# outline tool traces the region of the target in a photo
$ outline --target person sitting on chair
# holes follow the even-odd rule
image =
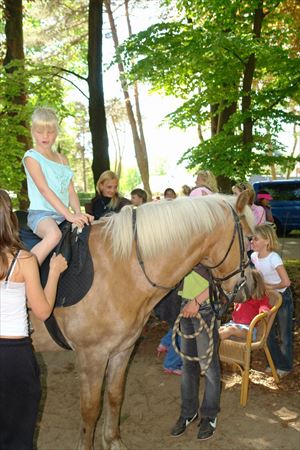
[[[226,323],[219,328],[219,336],[221,340],[223,340],[231,337],[246,338],[251,322],[255,316],[262,312],[269,312],[271,308],[268,297],[265,292],[266,289],[258,288],[259,284],[257,284],[256,292],[254,293],[252,298],[243,303],[236,303],[234,306],[234,310],[232,314],[232,320]],[[256,340],[256,328],[254,328],[253,333],[253,340]],[[257,271],[253,270],[253,276],[255,280],[255,278]]]

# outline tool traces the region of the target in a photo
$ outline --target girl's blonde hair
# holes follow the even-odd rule
[[[253,289],[251,294],[251,298],[256,299],[262,299],[266,294],[266,290],[264,281],[262,276],[260,272],[255,269],[252,269],[251,272],[252,272],[253,284]]]
[[[55,128],[57,132],[59,127],[58,120],[55,110],[51,108],[47,107],[37,107],[33,113],[32,118],[32,122],[31,129],[38,126],[45,127],[55,127]]]
[[[197,173],[197,184],[200,188],[201,185],[203,185],[207,187],[213,192],[218,192],[218,189],[217,182],[216,178],[211,171],[207,170],[202,170]]]
[[[102,197],[101,186],[101,184],[107,181],[115,180],[119,181],[117,174],[110,170],[107,170],[102,173],[99,178],[96,185],[96,189],[99,196]],[[110,209],[115,209],[118,207],[120,200],[119,194],[117,192],[113,198],[112,196],[112,198],[108,205]]]
[[[255,227],[255,234],[257,234],[261,236],[264,240],[268,240],[267,249],[267,250],[272,251],[278,250],[280,246],[279,243],[276,233],[273,227],[269,225],[265,224],[261,225],[259,225]]]

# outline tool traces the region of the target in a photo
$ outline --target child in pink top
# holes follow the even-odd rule
[[[202,170],[198,172],[196,182],[196,187],[191,191],[189,195],[190,197],[199,196],[203,196],[212,194],[218,192],[217,181],[213,173],[207,170]]]

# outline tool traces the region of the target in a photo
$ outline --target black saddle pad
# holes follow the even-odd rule
[[[88,240],[91,228],[90,226],[85,226],[81,233],[77,234],[77,230],[72,231],[70,223],[65,221],[59,226],[62,232],[62,240],[54,250],[57,254],[62,253],[66,258],[68,262],[68,268],[61,276],[58,285],[55,307],[64,307],[73,305],[80,301],[88,292],[92,284],[94,276],[93,264],[91,256],[89,251]],[[23,225],[19,232],[21,241],[28,251],[41,240],[38,236],[33,233],[29,228]],[[46,283],[49,271],[49,262],[53,251],[47,258],[40,268],[41,282],[44,287]]]

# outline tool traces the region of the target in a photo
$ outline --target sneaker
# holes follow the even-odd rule
[[[177,437],[183,434],[185,431],[188,425],[189,425],[198,418],[198,413],[195,414],[195,415],[189,418],[187,418],[180,416],[174,427],[171,430],[171,436],[176,437]]]
[[[217,422],[217,418],[213,418],[205,417],[200,420],[198,435],[197,438],[201,440],[205,440],[210,439],[213,435],[216,429]]]
[[[164,373],[169,374],[178,375],[176,376],[181,376],[182,374],[182,369],[172,369],[164,368]]]
[[[158,357],[162,354],[167,352],[168,351],[168,347],[162,344],[159,344],[157,348],[157,355]]]
[[[291,372],[289,371],[278,369],[276,369],[277,373],[279,378],[282,378],[286,376]],[[272,372],[271,368],[269,367],[268,366],[265,370],[266,373],[271,374]]]
[[[277,373],[280,379],[281,378],[282,378],[286,376],[291,372],[289,371],[278,369],[277,369]]]

